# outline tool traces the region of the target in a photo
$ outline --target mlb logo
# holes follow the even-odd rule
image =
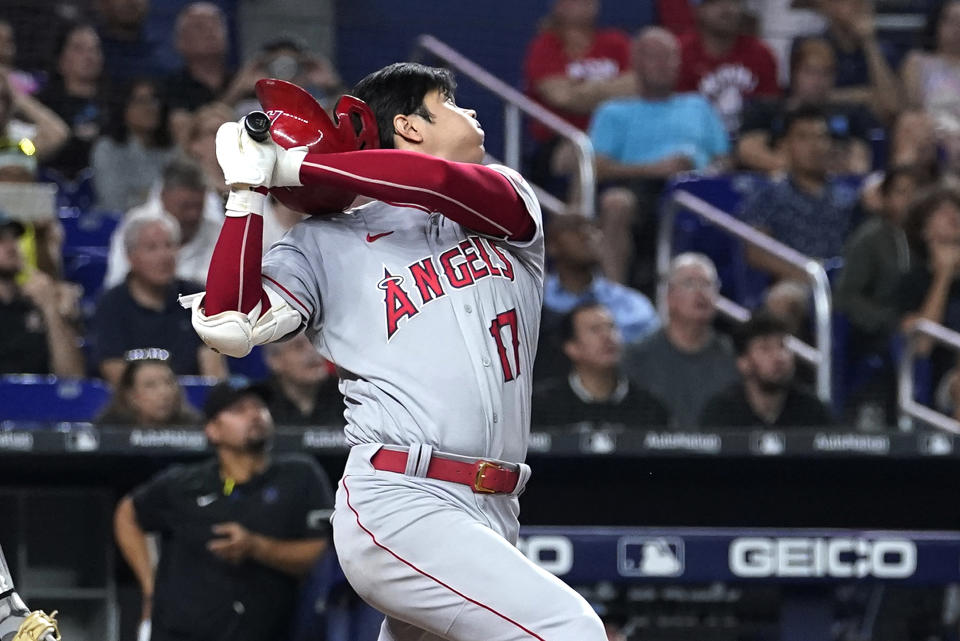
[[[600,454],[608,454],[616,451],[616,439],[615,435],[607,431],[596,431],[585,434],[581,436],[581,451],[585,453]]]
[[[73,429],[65,433],[65,447],[67,451],[76,452],[90,452],[98,450],[100,446],[100,439],[97,431],[92,428],[80,428]]]
[[[755,454],[767,456],[777,456],[783,453],[786,448],[785,437],[781,432],[769,431],[761,431],[751,433],[750,448]]]
[[[621,576],[636,577],[674,577],[681,576],[684,571],[684,545],[683,540],[675,537],[622,537],[618,543],[618,570]]]
[[[921,435],[919,446],[920,451],[926,454],[934,456],[944,456],[952,454],[954,449],[952,436],[946,434],[936,433]]]

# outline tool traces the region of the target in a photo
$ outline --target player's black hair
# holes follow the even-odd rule
[[[606,309],[602,303],[594,300],[588,300],[577,305],[560,320],[558,337],[561,345],[576,338],[576,329],[575,325],[576,317],[582,312],[596,308],[602,308]]]
[[[759,310],[753,314],[749,320],[738,327],[733,334],[733,340],[737,355],[741,356],[746,352],[754,339],[776,335],[789,335],[788,327],[781,320],[764,310]]]
[[[454,98],[456,83],[451,72],[447,70],[410,62],[401,62],[392,64],[366,76],[352,89],[351,94],[367,103],[375,114],[379,131],[380,147],[387,149],[395,148],[393,119],[397,114],[407,115],[416,114],[431,122],[432,116],[423,104],[426,95],[432,91],[438,90],[444,97]]]
[[[784,119],[782,131],[782,136],[788,136],[796,123],[817,120],[828,124],[828,119],[825,112],[818,106],[811,104],[803,104],[787,112]]]
[[[912,179],[916,185],[920,183],[920,177],[917,169],[914,165],[908,164],[902,164],[889,167],[885,170],[884,176],[880,186],[880,193],[886,197],[891,191],[898,178],[903,177],[908,177]]]

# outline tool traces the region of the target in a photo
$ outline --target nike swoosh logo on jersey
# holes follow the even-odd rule
[[[217,500],[217,494],[209,494],[207,495],[201,495],[196,498],[196,502],[199,507],[205,507],[211,504]]]
[[[394,233],[394,231],[388,231],[373,235],[368,232],[366,236],[366,240],[369,244],[383,237]]]

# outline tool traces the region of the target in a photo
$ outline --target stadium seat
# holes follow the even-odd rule
[[[42,421],[46,422],[65,421],[91,421],[107,403],[111,395],[111,390],[105,383],[99,380],[60,379],[51,375],[7,375],[0,377],[0,420]]]
[[[199,376],[182,376],[178,378],[186,399],[194,408],[201,409],[212,386],[216,384],[217,380],[215,378]]]
[[[721,291],[727,297],[749,308],[757,306],[761,301],[761,297],[769,283],[769,278],[764,274],[748,267],[742,243],[728,233],[709,224],[693,214],[682,209],[677,212],[674,235],[674,254],[691,251],[707,254],[716,265],[721,282]],[[746,196],[753,190],[766,183],[766,178],[757,174],[742,173],[707,177],[692,175],[683,175],[669,182],[664,191],[662,203],[666,204],[676,191],[686,191],[731,215],[738,216]]]

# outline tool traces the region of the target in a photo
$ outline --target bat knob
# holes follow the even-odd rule
[[[258,142],[265,142],[269,137],[270,121],[268,116],[263,111],[253,111],[246,115],[243,121],[245,130],[252,139]]]

